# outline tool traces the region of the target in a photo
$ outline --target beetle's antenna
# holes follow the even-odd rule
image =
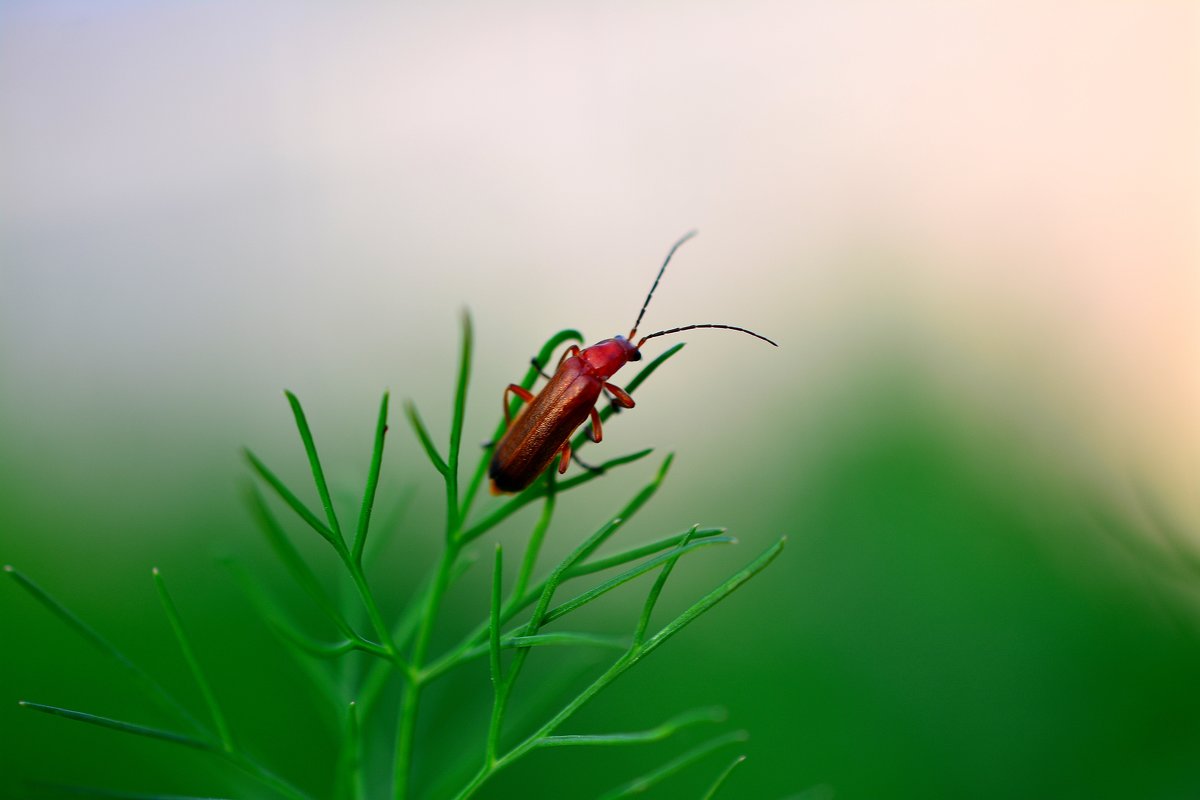
[[[669,262],[677,249],[685,242],[697,235],[698,231],[692,230],[687,233],[676,242],[671,248],[666,257],[640,310],[634,325],[628,337],[631,341],[636,334],[638,328],[648,305],[655,290]]]
[[[641,338],[636,346],[639,350],[643,343],[648,340],[657,337],[677,333],[684,331],[701,328],[714,328],[731,330],[745,333],[749,335],[764,341],[774,346],[778,347],[777,343],[770,339],[747,329],[735,326],[723,324],[695,324],[666,330],[650,334]]]

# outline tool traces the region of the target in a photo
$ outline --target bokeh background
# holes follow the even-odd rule
[[[415,400],[435,431],[448,427],[459,309],[469,307],[479,332],[466,440],[487,438],[502,390],[551,332],[577,326],[593,341],[627,329],[667,247],[688,228],[701,234],[680,251],[647,316],[647,330],[709,320],[746,325],[780,340],[778,351],[743,337],[701,330],[606,431],[605,455],[651,447],[678,455],[662,494],[621,535],[630,544],[698,523],[728,525],[742,544],[682,563],[666,603],[679,609],[784,533],[790,546],[769,570],[601,695],[570,727],[575,732],[648,728],[683,708],[720,702],[751,736],[725,796],[825,798],[1182,798],[1200,795],[1200,506],[1196,496],[1200,425],[1200,9],[1192,2],[289,3],[8,0],[0,13],[0,556],[32,575],[201,709],[155,597],[148,570],[161,566],[241,740],[315,795],[326,794],[334,737],[297,668],[280,652],[216,558],[235,554],[286,599],[289,590],[238,496],[248,474],[238,448],[248,444],[298,486],[306,471],[281,388],[302,397],[340,498],[359,490],[380,391]],[[245,791],[203,756],[18,710],[19,698],[165,725],[130,680],[8,581],[0,589],[0,795],[28,797],[32,780],[217,797]],[[434,555],[442,512],[438,482],[396,409],[379,507],[414,498],[373,582],[396,614]],[[704,738],[693,732],[642,750],[542,751],[500,777],[481,797],[595,796]],[[482,667],[446,684],[425,708],[423,732],[444,751],[480,746],[489,687]],[[650,477],[648,460],[563,500],[547,554],[561,554]],[[487,568],[466,575],[443,619],[460,631],[484,613]],[[657,797],[697,796],[733,749],[662,785]],[[626,625],[639,601],[629,592],[597,624]],[[432,790],[454,764],[422,763],[417,783]],[[513,546],[531,523],[531,510],[500,533]]]

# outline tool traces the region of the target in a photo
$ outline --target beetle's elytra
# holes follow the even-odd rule
[[[695,235],[693,230],[673,245],[663,263],[627,337],[618,335],[584,349],[572,345],[564,353],[555,372],[537,395],[511,383],[504,392],[502,400],[508,428],[496,445],[489,471],[492,493],[518,492],[528,487],[551,463],[556,455],[560,455],[559,472],[564,473],[571,458],[570,439],[575,430],[590,417],[592,441],[599,442],[602,438],[601,419],[595,407],[603,391],[607,390],[616,404],[624,408],[634,408],[634,402],[630,395],[608,380],[625,364],[642,358],[640,347],[649,339],[699,328],[716,328],[742,332],[777,346],[774,341],[745,328],[715,323],[695,324],[661,331],[644,336],[634,345],[633,340],[649,302],[671,258],[680,245]],[[515,394],[527,404],[513,421],[509,412],[510,394]]]

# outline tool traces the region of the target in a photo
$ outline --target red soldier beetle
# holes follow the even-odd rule
[[[489,470],[492,493],[518,492],[528,487],[545,471],[556,455],[560,456],[559,473],[564,473],[572,456],[570,440],[573,432],[590,417],[592,442],[602,441],[601,419],[595,405],[606,389],[617,408],[633,408],[635,404],[629,393],[608,381],[625,363],[642,360],[641,347],[649,339],[699,328],[717,328],[741,332],[778,346],[773,340],[744,328],[716,323],[694,324],[655,332],[633,342],[647,307],[676,249],[697,234],[693,230],[681,238],[670,249],[627,337],[617,335],[584,349],[572,344],[564,353],[545,387],[536,395],[516,384],[509,384],[503,394],[504,414],[508,427],[496,446]],[[527,404],[513,421],[510,411],[510,395],[515,395]]]

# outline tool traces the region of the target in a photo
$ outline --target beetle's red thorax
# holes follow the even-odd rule
[[[606,380],[614,374],[637,354],[637,350],[631,342],[623,337],[619,336],[614,338],[604,340],[581,351],[579,357],[594,376],[601,380]]]

